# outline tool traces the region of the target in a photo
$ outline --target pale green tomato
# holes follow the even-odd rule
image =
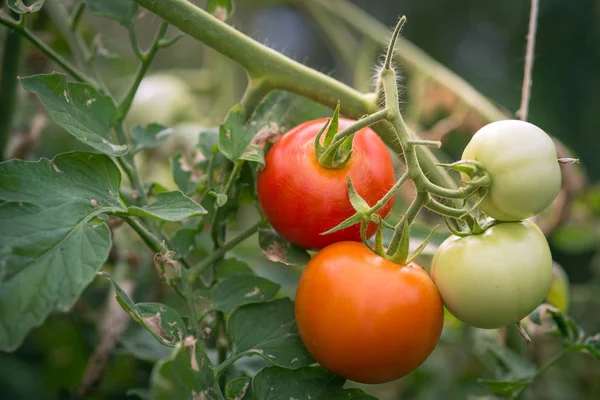
[[[196,99],[189,85],[183,80],[173,75],[163,74],[156,74],[145,77],[140,84],[135,96],[130,110],[125,121],[131,126],[138,124],[145,126],[153,122],[170,127],[177,123],[187,121],[198,121],[200,118],[200,108]]]
[[[451,236],[437,250],[432,261],[431,276],[439,291],[445,306],[452,314],[465,323],[481,328],[491,329],[517,323],[535,309],[545,298],[549,291],[552,279],[552,260],[550,250],[544,235],[535,224],[529,221],[500,223],[490,228],[481,234],[464,237]]]
[[[520,120],[505,120],[491,123],[480,129],[472,138],[462,154],[462,160],[476,160],[483,164],[492,179],[489,196],[479,208],[484,212],[499,221],[519,221],[538,214],[550,205],[559,192],[561,184],[561,172],[554,143],[546,133],[535,125]],[[464,175],[462,179],[469,180]]]

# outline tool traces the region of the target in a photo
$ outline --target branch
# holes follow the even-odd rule
[[[7,145],[11,136],[12,118],[17,105],[17,78],[22,50],[22,39],[16,31],[8,31],[4,43],[4,49],[0,74],[0,161],[4,160]]]
[[[538,14],[539,8],[539,0],[531,0],[531,7],[528,32],[525,62],[524,77],[522,88],[521,106],[517,113],[521,120],[526,121],[528,117],[528,113],[532,80],[531,79],[534,61],[534,53]]]

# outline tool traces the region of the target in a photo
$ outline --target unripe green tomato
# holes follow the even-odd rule
[[[494,219],[504,221],[519,221],[538,214],[550,205],[559,192],[562,179],[555,146],[551,138],[542,130],[536,126],[527,122],[516,120],[504,120],[490,123],[479,130],[467,145],[462,156],[462,160],[476,160],[483,164],[492,179],[489,195],[479,208]],[[468,181],[468,177],[463,174],[463,180]]]
[[[552,260],[548,243],[539,228],[529,221],[500,223],[490,228],[481,234],[464,237],[451,236],[438,249],[432,261],[431,276],[439,291],[445,306],[452,314],[465,323],[481,328],[491,329],[498,328],[518,322],[535,309],[545,298],[549,291],[552,278]]]
[[[156,74],[145,77],[140,84],[135,96],[130,110],[127,116],[126,121],[129,126],[136,124],[144,126],[154,122],[165,126],[170,127],[177,123],[187,121],[198,121],[200,118],[200,113],[199,106],[193,92],[187,83],[183,80],[175,76],[166,74]]]

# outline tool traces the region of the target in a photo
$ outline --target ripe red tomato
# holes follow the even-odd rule
[[[294,128],[277,141],[266,156],[265,167],[258,175],[257,190],[260,204],[269,222],[282,237],[299,246],[308,249],[318,249],[335,242],[344,241],[360,241],[359,224],[328,235],[319,235],[334,227],[355,213],[348,196],[346,176],[349,175],[356,190],[366,201],[369,205],[375,205],[395,183],[393,164],[383,141],[369,127],[356,132],[353,144],[353,152],[350,162],[342,169],[326,169],[320,165],[315,155],[314,142],[315,137],[327,120],[322,119],[304,123]],[[384,218],[393,207],[393,197],[377,213]],[[344,129],[355,121],[339,118],[339,130]],[[375,224],[371,224],[368,229],[368,237],[372,236],[376,230]]]
[[[432,352],[441,334],[443,323],[443,309],[442,302],[436,287],[426,272],[414,263],[407,266],[395,264],[374,253],[361,242],[338,242],[319,251],[308,264],[300,280],[295,299],[295,314],[300,335],[308,351],[321,365],[335,373],[352,380],[364,383],[382,383],[397,379],[409,373],[419,366]]]

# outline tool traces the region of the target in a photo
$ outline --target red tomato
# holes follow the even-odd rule
[[[258,174],[257,188],[259,201],[268,220],[281,236],[298,246],[308,249],[318,249],[335,242],[344,241],[360,241],[359,224],[328,235],[319,235],[334,227],[355,213],[348,196],[346,176],[349,175],[357,192],[372,206],[395,184],[393,164],[383,141],[369,127],[356,132],[353,144],[353,152],[350,162],[342,169],[326,169],[320,165],[315,155],[314,142],[315,137],[327,120],[323,119],[304,123],[294,128],[277,141],[266,156],[265,168]],[[377,213],[384,218],[393,207],[393,197]],[[339,118],[339,130],[343,130],[355,121]],[[371,224],[368,229],[368,237],[372,236],[376,230],[375,224]]]
[[[314,256],[308,264],[299,282],[295,300],[295,314],[300,335],[308,351],[321,365],[335,373],[352,380],[364,383],[382,383],[397,379],[409,373],[419,366],[432,352],[441,334],[443,323],[443,309],[442,302],[436,287],[426,272],[415,263],[405,266],[393,263],[374,253],[362,243],[352,242],[338,242],[323,249]]]

